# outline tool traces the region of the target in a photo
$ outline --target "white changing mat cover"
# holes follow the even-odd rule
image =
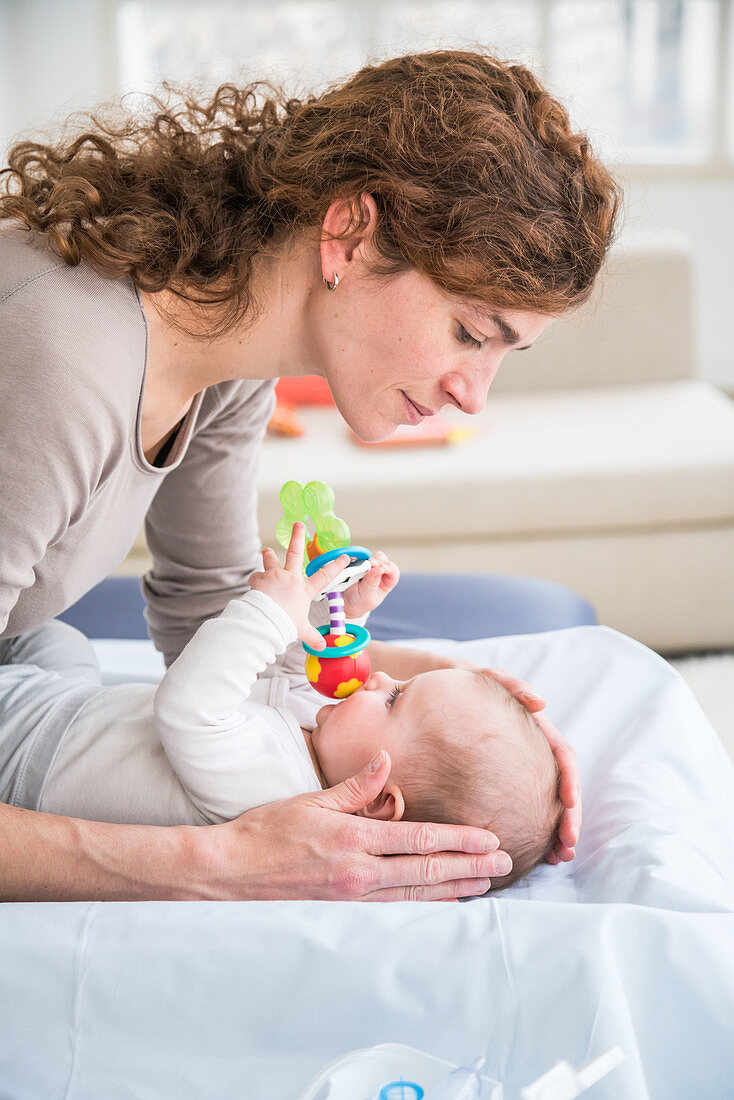
[[[57,1096],[80,1100],[108,1097],[192,1098],[251,1097],[293,1100],[324,1065],[347,1051],[383,1042],[405,1043],[459,1064],[486,1052],[487,1074],[504,1082],[508,1099],[562,1057],[577,1065],[618,1044],[627,1056],[624,1063],[594,1088],[594,1097],[651,1100],[734,1096],[734,769],[686,684],[666,662],[640,645],[604,628],[582,627],[553,633],[462,643],[420,643],[514,671],[529,680],[548,700],[548,713],[578,749],[586,819],[574,864],[541,869],[498,897],[464,904],[228,903],[46,904],[4,906],[0,919],[3,993],[0,1023],[0,1081],[12,1100]],[[104,669],[107,676],[126,676],[119,662]],[[136,661],[153,652],[141,641]]]

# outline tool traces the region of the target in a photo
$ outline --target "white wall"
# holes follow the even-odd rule
[[[697,330],[698,366],[701,375],[734,392],[734,176],[701,178],[643,176],[640,172],[632,173],[628,169],[623,180],[626,192],[626,226],[645,236],[672,229],[679,231],[689,239],[694,257],[696,297],[695,307]]]
[[[115,16],[112,0],[0,0],[0,150],[4,153],[10,140],[54,129],[75,109],[92,107],[98,101],[116,96],[118,79],[111,22]],[[734,302],[734,174],[725,177],[660,176],[627,169],[624,176],[627,192],[626,228],[652,236],[663,230],[677,229],[689,237],[695,258],[698,330],[698,368],[702,375],[734,391],[734,327],[730,323]]]

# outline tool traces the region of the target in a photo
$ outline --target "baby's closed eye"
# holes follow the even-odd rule
[[[395,685],[387,695],[385,704],[388,708],[392,707],[401,692],[400,686]]]

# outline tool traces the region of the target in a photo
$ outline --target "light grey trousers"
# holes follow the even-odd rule
[[[179,781],[154,730],[152,703],[155,685],[149,683],[103,686],[95,653],[88,639],[73,627],[53,619],[18,637],[1,642],[0,663],[0,801],[21,807],[91,820],[169,825],[202,825],[206,821]]]
[[[49,769],[67,730],[86,701],[101,690],[101,675],[94,651],[86,636],[74,628],[57,620],[50,620],[19,636],[0,640],[0,801],[38,810]]]

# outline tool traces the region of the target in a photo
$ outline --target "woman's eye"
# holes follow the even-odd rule
[[[465,344],[477,349],[481,349],[482,343],[468,332],[463,325],[459,324],[459,334],[458,339],[460,343]]]
[[[396,685],[389,693],[386,699],[386,707],[392,707],[399,694],[401,693],[401,689]]]

